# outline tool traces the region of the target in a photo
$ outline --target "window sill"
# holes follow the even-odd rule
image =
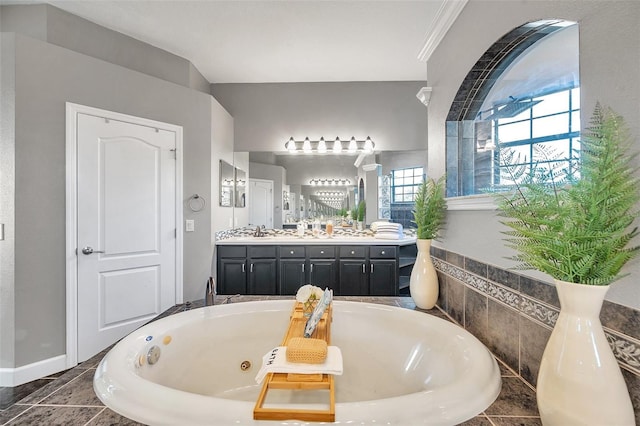
[[[447,206],[447,210],[497,210],[497,205],[493,196],[489,194],[478,194],[480,195],[475,195],[446,198]]]

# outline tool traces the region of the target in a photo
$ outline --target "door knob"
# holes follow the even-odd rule
[[[82,248],[82,253],[85,255],[89,255],[95,253],[106,253],[103,251],[99,251],[95,250],[91,247],[89,246],[85,246],[87,247]]]

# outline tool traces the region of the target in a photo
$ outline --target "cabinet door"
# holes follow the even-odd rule
[[[370,260],[369,283],[369,294],[373,296],[393,296],[397,295],[397,262],[394,260]]]
[[[256,295],[277,295],[277,278],[276,259],[250,259],[249,270],[250,275],[249,284],[249,294]]]
[[[237,294],[247,294],[246,277],[246,259],[226,259],[224,258],[219,260],[218,267],[218,286],[217,293],[222,294],[230,295]]]
[[[340,281],[340,295],[347,296],[351,296],[368,295],[368,276],[366,268],[366,260],[363,259],[359,260],[341,260],[340,263],[339,275]]]
[[[295,295],[298,289],[305,284],[305,259],[281,259],[279,267],[280,295]]]
[[[337,273],[336,262],[335,260],[319,259],[309,259],[309,283],[310,283],[323,289],[327,288],[334,290],[334,294],[339,294],[339,290],[336,285],[337,281]]]

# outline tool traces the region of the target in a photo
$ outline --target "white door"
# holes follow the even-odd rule
[[[273,228],[273,181],[253,179],[249,179],[249,224],[253,226],[264,226],[269,229]]]
[[[83,362],[176,303],[176,162],[175,158],[176,132],[85,114],[78,114],[77,121],[77,355],[78,362]]]

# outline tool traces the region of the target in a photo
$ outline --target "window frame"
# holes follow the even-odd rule
[[[424,166],[417,166],[411,167],[391,170],[391,204],[411,204],[415,203],[415,194],[418,188],[426,178],[425,173]],[[413,188],[413,191],[411,191],[412,196],[410,201],[396,201],[396,188]],[[408,177],[412,178],[413,182],[409,184],[404,183],[401,185],[396,185],[396,173],[401,171],[405,173],[410,170],[413,170],[414,172]],[[421,177],[420,182],[415,183],[415,178],[419,176]],[[419,174],[414,171],[419,170],[421,170]],[[407,194],[403,191],[403,198]],[[407,176],[402,176],[403,179],[407,178]]]

